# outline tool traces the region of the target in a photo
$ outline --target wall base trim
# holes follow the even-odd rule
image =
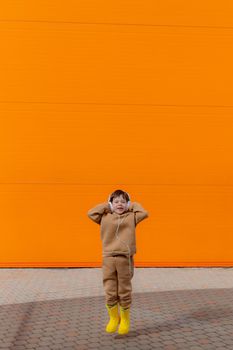
[[[102,267],[102,262],[99,261],[95,262],[91,262],[86,262],[0,262],[0,268],[73,268],[79,268]],[[195,261],[191,262],[181,261],[183,262],[161,262],[157,261],[151,262],[145,261],[147,262],[134,262],[136,267],[155,267],[153,268],[160,267],[198,267],[233,267],[233,261],[223,262],[210,261],[206,262]]]

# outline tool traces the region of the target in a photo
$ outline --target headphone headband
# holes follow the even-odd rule
[[[128,195],[129,201],[131,201],[130,196],[125,190],[124,192]],[[110,202],[110,199],[112,195],[112,193],[111,193],[108,198],[108,202]]]

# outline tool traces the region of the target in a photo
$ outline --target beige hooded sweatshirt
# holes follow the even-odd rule
[[[103,250],[103,256],[113,256],[119,254],[130,256],[134,255],[136,252],[136,245],[135,228],[138,223],[148,217],[149,213],[137,202],[131,202],[128,210],[121,214],[119,214],[112,212],[108,202],[103,202],[105,203],[100,204],[89,210],[87,214],[89,218],[95,222],[100,225],[101,238],[102,242]]]

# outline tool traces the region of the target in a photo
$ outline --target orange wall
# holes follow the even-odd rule
[[[7,1],[1,10],[0,27],[1,44],[0,67],[0,226],[1,233],[0,262],[1,267],[20,266],[101,266],[101,243],[99,229],[87,216],[87,211],[96,204],[106,201],[110,192],[120,188],[130,193],[132,201],[139,201],[151,216],[137,227],[137,252],[135,259],[135,266],[233,266],[233,144],[232,140],[233,130],[233,3],[227,0],[190,2],[184,1],[108,1],[36,1]]]

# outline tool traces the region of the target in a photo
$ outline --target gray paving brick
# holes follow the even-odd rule
[[[105,299],[102,283],[102,272],[100,268],[66,269],[41,269],[0,269],[0,349],[15,350],[25,349],[38,350],[69,350],[108,349],[160,350],[200,350],[233,349],[233,268],[135,268],[135,274],[132,282],[133,288],[131,314],[131,329],[128,335],[108,334],[104,331],[109,317],[105,307]]]

